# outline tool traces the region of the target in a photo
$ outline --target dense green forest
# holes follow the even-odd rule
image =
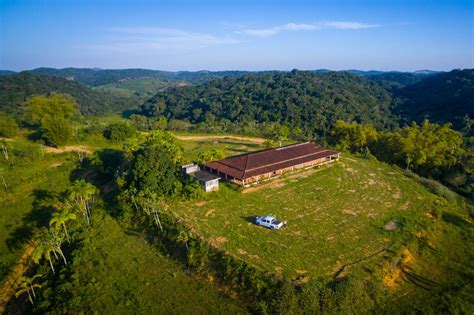
[[[215,80],[201,85],[171,88],[156,95],[143,105],[142,113],[151,116],[165,115],[168,119],[187,119],[193,123],[211,122],[218,120],[230,123],[244,123],[254,121],[259,123],[270,122],[284,123],[290,126],[303,128],[310,133],[315,132],[324,134],[335,121],[339,119],[373,124],[379,128],[392,128],[397,125],[397,119],[391,112],[392,97],[388,92],[377,84],[357,75],[343,72],[315,73],[295,70],[291,72],[270,73]]]
[[[87,86],[75,81],[53,76],[35,75],[25,72],[17,74],[0,76],[0,112],[13,113],[19,112],[21,106],[25,101],[29,97],[36,94],[49,94],[55,92],[68,94],[74,97],[80,108],[81,113],[88,115],[101,115],[120,112],[138,105],[137,100],[132,97],[123,97],[108,93],[94,90]]]
[[[78,68],[66,68],[62,69],[48,68],[38,68],[29,71],[30,73],[69,78],[91,86],[96,86],[119,82],[124,80],[140,78],[154,78],[172,82],[186,82],[196,84],[206,82],[214,79],[226,77],[235,77],[249,72],[243,71],[199,71],[195,72],[185,71],[175,72],[144,69],[100,69]]]
[[[280,72],[246,75],[236,78],[219,79],[196,86],[176,87],[159,93],[143,104],[141,113],[150,116],[164,115],[170,119],[188,120],[193,123],[222,124],[230,125],[234,123],[240,124],[252,122],[261,123],[276,122],[303,129],[309,134],[325,134],[331,125],[338,119],[372,124],[378,129],[390,129],[414,121],[421,122],[425,118],[441,123],[450,122],[459,130],[464,128],[474,114],[473,97],[474,93],[472,81],[474,76],[474,70],[455,70],[448,73],[435,74],[431,73],[414,74],[398,73],[375,74],[366,77],[346,72],[312,72],[295,70],[291,72]],[[416,83],[422,76],[426,78]]]
[[[437,74],[437,72],[427,72],[429,73],[421,72],[422,73],[416,72],[386,72],[382,73],[366,75],[368,79],[373,81],[385,83],[394,84],[397,86],[401,87],[417,83],[426,78]]]
[[[395,92],[401,100],[400,105],[397,109],[398,113],[401,114],[405,122],[415,121],[420,122],[427,118],[433,121],[442,123],[449,122],[453,123],[457,129],[462,129],[466,123],[465,119],[466,115],[470,118],[474,118],[474,69],[467,69],[463,70],[454,70],[450,72],[432,76],[415,84],[406,87]]]

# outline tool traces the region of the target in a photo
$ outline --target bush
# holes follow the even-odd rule
[[[0,137],[13,137],[17,135],[19,130],[19,129],[18,125],[13,117],[0,113]]]
[[[72,129],[70,125],[70,122],[65,119],[61,117],[56,117],[51,119],[47,118],[43,119],[41,128],[43,137],[46,142],[47,143],[54,146],[58,146],[65,145],[69,141],[72,136]]]
[[[104,137],[114,142],[121,142],[135,135],[136,135],[136,129],[133,127],[127,124],[123,123],[116,123],[108,126],[104,132]]]

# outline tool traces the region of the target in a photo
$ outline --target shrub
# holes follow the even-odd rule
[[[19,129],[18,125],[13,117],[0,113],[0,136],[3,137],[13,137],[17,135],[19,130]]]
[[[121,142],[135,135],[136,133],[136,129],[135,129],[131,126],[125,123],[116,123],[108,126],[104,132],[104,137],[114,142]]]

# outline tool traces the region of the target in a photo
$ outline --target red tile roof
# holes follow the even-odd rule
[[[272,149],[245,154],[231,157],[222,160],[210,162],[206,166],[219,172],[240,180],[272,172],[278,170],[334,155],[339,153],[309,142],[298,144]]]

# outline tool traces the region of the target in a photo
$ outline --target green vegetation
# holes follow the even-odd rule
[[[124,97],[132,98],[136,98],[140,103],[145,101],[160,91],[165,89],[176,84],[157,78],[137,78],[135,79],[128,79],[121,81],[95,87],[96,90],[105,91],[116,95],[120,95]]]
[[[362,153],[369,155],[374,154],[378,159],[410,169],[424,176],[436,178],[472,198],[474,191],[474,174],[472,169],[473,161],[473,152],[471,147],[464,148],[462,134],[450,128],[449,124],[442,125],[432,124],[426,119],[421,126],[414,123],[410,126],[406,126],[393,132],[378,132],[370,125],[362,125],[355,123],[348,124],[342,121],[337,121],[331,132],[332,141],[339,149]]]
[[[4,155],[0,159],[0,176],[4,178],[7,188],[2,183],[0,191],[0,206],[2,213],[0,224],[0,256],[2,257],[0,269],[0,276],[1,282],[19,258],[24,246],[33,234],[33,230],[39,225],[44,225],[44,218],[48,216],[47,211],[44,207],[44,202],[67,187],[70,174],[76,166],[76,157],[74,153],[69,153],[61,155],[43,154],[40,145],[32,144],[22,140],[11,142],[6,142],[9,154],[9,161],[5,160]]]
[[[173,207],[172,213],[180,218],[196,233],[205,237],[215,246],[239,257],[260,268],[294,278],[301,274],[315,278],[320,275],[331,276],[342,266],[356,262],[396,243],[401,244],[417,226],[421,229],[431,221],[424,214],[434,207],[436,198],[415,182],[406,180],[405,176],[399,170],[368,160],[348,156],[341,164],[313,174],[309,173],[289,175],[283,179],[274,181],[243,194],[224,185],[203,202],[192,203],[182,203]],[[256,215],[262,215],[272,213],[282,220],[288,220],[288,227],[283,230],[275,232],[258,227],[253,224]],[[401,222],[406,221],[401,227],[401,231],[391,234],[384,231],[382,226],[391,220]]]
[[[16,114],[21,112],[21,108],[26,99],[34,95],[41,94],[46,95],[55,92],[68,94],[75,98],[80,108],[81,113],[88,115],[103,115],[120,112],[134,107],[139,104],[136,99],[130,98],[126,98],[107,93],[96,91],[78,82],[64,78],[38,75],[33,75],[26,72],[13,75],[6,75],[0,76],[0,111]]]
[[[5,98],[0,126],[1,145],[0,166],[0,206],[3,210],[0,225],[0,276],[9,302],[7,312],[44,312],[237,313],[364,313],[368,312],[473,313],[472,288],[474,274],[472,242],[473,186],[472,120],[464,108],[446,120],[463,115],[462,134],[446,126],[425,122],[397,128],[401,122],[394,113],[408,103],[398,93],[427,82],[428,78],[406,87],[381,79],[365,78],[348,73],[276,72],[253,74],[232,72],[228,78],[206,81],[217,73],[153,73],[145,81],[142,70],[113,70],[53,69],[50,74],[62,76],[69,72],[76,79],[149,93],[160,80],[176,85],[180,76],[205,83],[198,86],[173,87],[159,93],[128,119],[114,115],[100,118],[80,115],[87,112],[79,96],[56,93],[53,85],[85,88],[75,81],[24,74],[12,75],[11,81],[0,77]],[[197,181],[181,175],[181,164],[206,161],[308,139],[342,150],[342,160],[337,164],[289,174],[245,190],[222,182],[218,192],[205,194]],[[433,75],[430,80],[452,80],[447,89],[467,83],[453,98],[462,103],[470,88],[470,71]],[[289,223],[283,230],[271,231],[254,225],[255,216],[270,213]],[[434,179],[452,186],[466,197],[461,197]],[[39,85],[42,95],[31,95]],[[404,116],[409,122],[413,113],[404,112]],[[251,139],[237,134],[265,137]]]
[[[71,118],[77,113],[77,103],[70,95],[64,94],[53,93],[47,97],[40,95],[31,97],[26,101],[25,108],[25,121],[30,125],[38,128],[39,135],[47,143],[54,146],[58,146],[66,144],[72,136]]]
[[[466,115],[472,119],[474,116],[474,69],[466,69],[464,70],[454,70],[450,72],[432,76],[415,84],[408,86],[401,90],[396,92],[402,100],[395,110],[404,118],[406,122],[416,121],[420,123],[425,119],[429,119],[434,122],[442,123],[451,122],[456,129],[460,130],[466,126],[464,119]]]
[[[19,127],[14,117],[10,115],[6,115],[6,114],[0,112],[0,137],[14,137],[18,134],[19,130]]]
[[[355,121],[375,124],[378,128],[396,126],[396,120],[390,111],[391,95],[377,84],[359,76],[347,73],[334,72],[318,74],[302,71],[293,71],[288,73],[269,73],[217,80],[197,86],[171,88],[156,95],[143,106],[142,113],[150,116],[165,115],[170,119],[186,119],[194,123],[199,123],[214,127],[219,130],[230,132],[249,126],[253,133],[257,133],[259,128],[255,123],[279,123],[288,125],[292,129],[301,128],[304,135],[311,137],[316,133],[322,136],[336,120]]]
[[[183,81],[188,83],[197,84],[225,77],[237,77],[249,72],[241,71],[217,71],[215,72],[207,71],[187,72],[189,71],[173,72],[142,69],[119,69],[115,70],[107,69],[95,69],[73,68],[56,69],[52,68],[38,68],[28,71],[32,73],[51,76],[55,76],[73,79],[79,82],[92,86],[101,86],[109,84],[115,84],[124,81],[138,79],[156,79],[178,83]]]
[[[126,123],[115,123],[107,126],[104,132],[104,137],[114,142],[122,142],[129,138],[133,137],[136,133],[136,131],[133,127]]]

